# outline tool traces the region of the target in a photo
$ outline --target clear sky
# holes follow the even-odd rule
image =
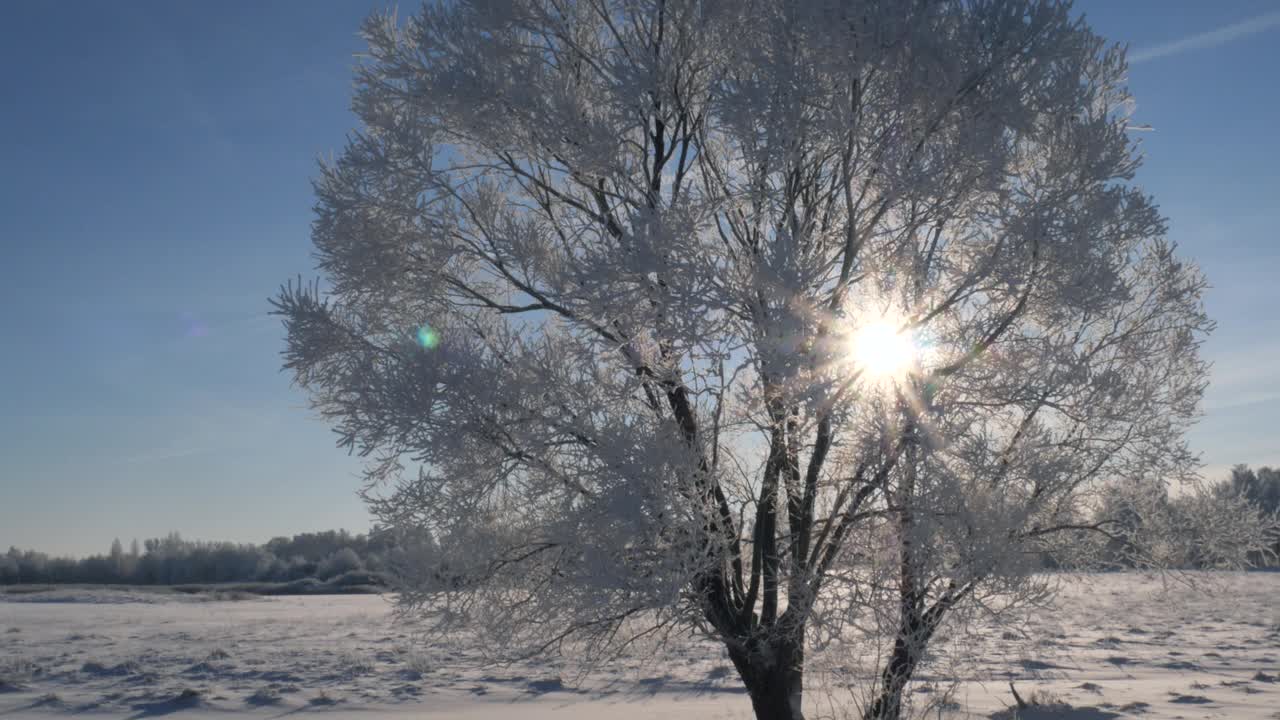
[[[338,151],[353,121],[348,104],[359,20],[382,3],[365,1],[78,2],[0,2],[0,285],[0,549],[12,545],[73,554],[105,551],[112,538],[145,538],[179,529],[187,537],[261,542],[274,535],[333,528],[367,531],[369,519],[356,495],[358,462],[333,447],[333,435],[305,409],[305,400],[278,368],[283,336],[265,301],[290,276],[314,277],[309,243],[310,185],[317,158]],[[1138,122],[1155,127],[1141,137],[1149,159],[1138,180],[1157,197],[1185,254],[1202,264],[1214,284],[1208,307],[1220,326],[1205,350],[1216,365],[1203,421],[1192,437],[1212,476],[1234,463],[1280,464],[1280,150],[1280,5],[1271,0],[1090,0],[1076,4],[1102,35],[1131,45]]]

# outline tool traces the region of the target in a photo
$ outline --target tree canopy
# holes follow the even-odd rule
[[[799,718],[805,650],[862,628],[887,639],[867,717],[898,718],[904,688],[938,624],[967,603],[1030,593],[1041,552],[1082,552],[1081,534],[1107,533],[1098,492],[1111,483],[1192,483],[1197,461],[1183,441],[1207,378],[1197,349],[1212,324],[1202,308],[1203,276],[1164,238],[1165,220],[1133,180],[1140,158],[1130,133],[1124,52],[1095,35],[1065,2],[1042,0],[815,2],[652,0],[464,1],[429,3],[414,17],[374,16],[364,24],[369,56],[357,67],[354,109],[361,124],[338,159],[320,170],[313,238],[324,283],[287,285],[274,301],[287,326],[286,364],[349,449],[369,458],[366,495],[381,523],[434,532],[466,578],[447,599],[499,646],[520,654],[548,650],[572,639],[605,653],[654,628],[694,628],[724,642],[761,718]],[[1232,531],[1212,535],[1213,563],[1235,566],[1256,543],[1257,525],[1244,516]],[[406,603],[438,601],[408,584]]]

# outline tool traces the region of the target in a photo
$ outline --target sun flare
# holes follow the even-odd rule
[[[901,332],[898,325],[887,320],[879,320],[863,326],[854,333],[851,340],[851,358],[857,368],[870,380],[877,381],[903,379],[916,364],[918,349],[917,344],[910,333]]]

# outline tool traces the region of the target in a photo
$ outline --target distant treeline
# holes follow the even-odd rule
[[[1239,492],[1265,512],[1273,514],[1280,513],[1280,469],[1263,467],[1255,471],[1245,465],[1238,465],[1232,469],[1231,477],[1218,487],[1220,492]]]
[[[283,583],[312,580],[337,587],[386,585],[399,544],[391,534],[375,530],[367,535],[350,533],[344,530],[297,534],[292,537],[275,537],[263,545],[185,540],[176,531],[163,538],[146,539],[140,546],[135,538],[127,550],[117,538],[107,553],[83,558],[53,557],[41,552],[12,548],[0,558],[0,584],[55,584],[62,583],[152,585],[253,582]]]
[[[1148,566],[1191,569],[1220,567],[1218,548],[1200,538],[1196,518],[1212,515],[1208,506],[1216,500],[1234,501],[1239,497],[1266,516],[1280,517],[1280,469],[1265,467],[1255,470],[1245,465],[1232,467],[1230,476],[1209,486],[1207,494],[1196,492],[1173,494],[1152,485],[1114,486],[1103,495],[1099,514],[1110,519],[1102,528],[1111,538],[1101,556],[1104,563],[1117,568]],[[1268,551],[1249,552],[1249,561],[1255,567],[1276,567],[1280,562],[1280,533],[1275,533]],[[1046,566],[1054,569],[1075,566],[1066,547],[1066,554],[1058,556],[1050,552],[1043,557]]]
[[[1262,467],[1255,471],[1246,465],[1237,465],[1232,470],[1229,478],[1216,486],[1215,491],[1224,494],[1239,494],[1264,513],[1275,517],[1280,517],[1280,469],[1266,467]],[[1254,565],[1280,566],[1280,537],[1276,537],[1269,557],[1253,557]]]
[[[127,550],[117,538],[107,553],[83,558],[53,557],[37,551],[12,548],[0,558],[0,585],[27,584],[61,584],[188,585],[222,583],[294,583],[300,593],[362,587],[388,587],[398,566],[430,564],[431,568],[413,567],[414,572],[426,571],[445,583],[450,576],[448,560],[440,555],[435,541],[429,536],[409,539],[376,528],[368,534],[353,534],[340,530],[273,538],[263,545],[184,540],[176,531],[165,537],[132,542]],[[1232,469],[1230,477],[1213,487],[1213,493],[1242,496],[1267,514],[1280,514],[1280,469],[1265,467],[1255,470],[1241,464]],[[1158,497],[1154,503],[1163,509],[1155,514],[1169,517],[1196,512],[1194,498],[1175,496]],[[1147,518],[1123,510],[1109,513],[1122,519],[1122,535],[1141,540]],[[1187,538],[1185,555],[1172,563],[1190,567],[1202,566],[1194,538]],[[1255,565],[1275,565],[1280,554],[1280,537],[1270,556],[1259,554],[1254,558]],[[1072,564],[1064,559],[1045,557],[1046,565],[1053,568]],[[1114,559],[1116,565],[1129,565],[1121,548],[1117,547]]]

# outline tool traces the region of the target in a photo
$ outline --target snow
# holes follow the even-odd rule
[[[750,718],[750,706],[733,671],[715,646],[690,640],[656,653],[649,649],[581,677],[557,659],[494,667],[463,646],[431,641],[418,627],[395,620],[389,598],[374,596],[279,597],[233,601],[202,601],[188,596],[106,590],[63,590],[0,598],[0,717],[17,719],[87,714],[104,717],[215,716],[275,717],[290,711],[318,712],[333,717],[523,718]],[[954,629],[936,646],[953,654],[922,668],[912,694],[917,704],[950,689],[951,695],[940,717],[1012,718],[1010,680],[1023,698],[1044,704],[1022,718],[1280,718],[1280,573],[1193,575],[1200,587],[1127,573],[1069,580],[1057,605],[1020,624]],[[854,705],[829,674],[823,687],[810,683],[805,699],[810,717],[828,717]]]

